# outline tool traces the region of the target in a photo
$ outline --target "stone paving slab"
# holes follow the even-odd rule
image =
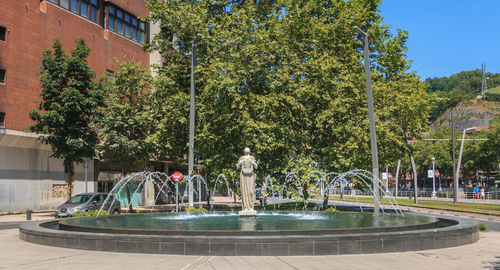
[[[500,269],[500,232],[480,232],[480,240],[474,244],[451,248],[412,252],[403,252],[361,255],[323,256],[291,256],[285,257],[277,256],[257,257],[166,255],[117,253],[111,252],[100,252],[42,246],[25,242],[19,239],[17,229],[0,230],[0,269],[121,269],[180,269],[184,270],[205,269],[256,269],[260,270],[275,269],[406,269]]]

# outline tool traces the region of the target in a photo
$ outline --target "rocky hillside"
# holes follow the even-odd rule
[[[447,110],[437,118],[432,125],[432,127],[441,126],[446,126],[450,125],[451,111],[454,111],[455,124],[457,129],[461,129],[473,127],[478,126],[489,126],[491,119],[500,114],[500,102],[496,101],[489,101],[480,99],[461,103],[455,107]]]

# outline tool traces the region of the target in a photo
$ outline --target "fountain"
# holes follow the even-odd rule
[[[478,241],[478,225],[473,221],[465,219],[404,213],[380,180],[367,171],[357,169],[342,173],[313,171],[304,177],[309,180],[314,176],[316,181],[299,182],[300,176],[292,172],[283,175],[282,182],[270,176],[263,177],[263,196],[268,196],[273,204],[272,210],[254,211],[252,202],[251,207],[255,214],[250,217],[232,211],[213,211],[213,198],[218,189],[225,188],[230,202],[229,182],[222,173],[211,181],[214,185],[212,190],[207,187],[207,181],[200,175],[193,175],[190,181],[198,181],[211,196],[211,210],[205,213],[175,212],[155,212],[160,197],[184,205],[187,188],[182,195],[177,197],[172,177],[160,172],[140,172],[126,176],[115,185],[105,201],[116,200],[129,183],[139,183],[133,192],[153,187],[155,195],[149,213],[83,217],[24,224],[20,226],[20,238],[26,241],[47,245],[80,249],[127,252],[205,255],[313,255],[369,253],[418,250],[456,246]],[[359,211],[319,211],[322,199],[347,186],[351,187],[357,183],[364,186],[372,195],[371,180],[379,181],[380,194],[388,201],[387,207],[375,198],[382,212],[376,216],[359,203],[358,195],[354,192]],[[280,211],[286,203],[296,205],[293,211]],[[316,211],[308,211],[309,204],[316,204]],[[338,202],[332,200],[333,209],[340,209]],[[304,203],[303,208],[298,207],[300,201]],[[241,184],[248,179],[240,179]],[[195,195],[200,197],[199,190]]]

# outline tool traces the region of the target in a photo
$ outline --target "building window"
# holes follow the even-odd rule
[[[59,6],[83,17],[97,23],[98,17],[98,0],[48,0],[51,2]]]
[[[2,69],[0,69],[0,84],[4,84],[5,82],[5,80],[6,70]]]
[[[5,112],[0,112],[0,127],[5,127]]]
[[[107,29],[108,29],[136,42],[143,44],[148,40],[147,35],[147,30],[146,23],[141,21],[136,17],[112,4],[108,4],[107,11],[107,19],[108,17]]]
[[[6,27],[2,26],[0,26],[0,41],[5,41],[6,39],[6,29],[7,31]]]

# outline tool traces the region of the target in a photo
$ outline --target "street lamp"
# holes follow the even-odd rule
[[[370,68],[369,47],[369,41],[368,39],[369,35],[357,26],[352,27],[361,34],[363,35],[364,47],[364,64],[366,84],[367,98],[368,107],[369,123],[370,136],[372,160],[372,167],[374,179],[373,178],[374,208],[374,214],[379,214],[380,209],[378,203],[377,203],[379,195],[379,185],[378,181],[379,173],[379,168],[377,146],[376,135],[376,131],[373,100],[372,85]]]
[[[193,183],[191,178],[193,169],[193,163],[194,141],[195,117],[195,78],[196,56],[197,43],[200,39],[202,34],[198,34],[195,38],[192,43],[191,58],[191,77],[190,100],[190,108],[189,131],[189,146],[188,169],[188,196],[189,206],[193,206]]]
[[[436,198],[435,181],[435,157],[432,157],[432,170],[433,176],[432,174],[433,181],[433,185],[432,198]]]

